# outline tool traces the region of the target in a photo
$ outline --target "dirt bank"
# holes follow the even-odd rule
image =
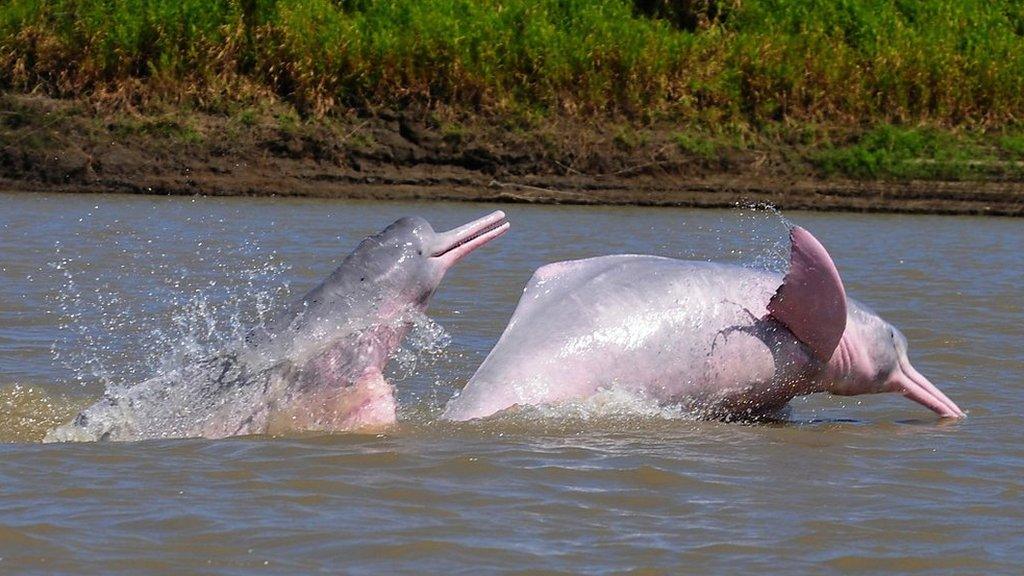
[[[592,204],[620,204],[722,207],[741,202],[767,202],[783,209],[798,209],[1024,216],[1024,182],[1011,177],[985,181],[860,181],[824,177],[809,160],[814,145],[780,141],[710,148],[691,145],[677,126],[652,124],[640,128],[603,122],[506,120],[448,117],[434,113],[394,113],[385,111],[312,122],[275,110],[246,110],[217,115],[173,112],[112,115],[94,111],[83,103],[7,95],[0,102],[0,188],[18,190],[267,196],[272,195],[372,199],[427,199]]]

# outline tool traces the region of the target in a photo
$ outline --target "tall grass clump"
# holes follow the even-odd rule
[[[960,180],[1006,173],[1006,167],[993,162],[990,152],[964,137],[958,138],[951,134],[931,128],[907,128],[888,125],[880,125],[858,136],[855,141],[839,146],[828,146],[811,155],[812,162],[827,175],[839,175],[863,179],[891,178],[902,179],[931,179]]]
[[[755,124],[789,119],[851,124],[887,122],[988,125],[1024,116],[1024,4],[1008,0],[693,0],[349,0],[7,0],[0,5],[0,89],[44,92],[58,97],[79,96],[136,104],[152,97],[181,99],[200,106],[269,96],[290,102],[306,113],[322,114],[341,109],[417,105],[454,107],[473,112],[530,112],[658,117],[705,124],[739,121]]]

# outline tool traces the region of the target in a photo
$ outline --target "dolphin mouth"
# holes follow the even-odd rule
[[[434,258],[440,258],[449,266],[483,245],[503,234],[511,227],[503,211],[496,211],[488,215],[450,231],[438,235],[438,247],[430,256]]]
[[[962,418],[967,415],[948,397],[925,377],[906,361],[901,361],[897,373],[894,377],[898,390],[907,398],[925,406],[943,418]]]

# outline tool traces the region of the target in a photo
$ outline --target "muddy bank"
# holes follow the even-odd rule
[[[431,113],[377,111],[318,121],[302,120],[282,110],[244,110],[221,114],[168,112],[112,115],[91,110],[84,103],[7,95],[0,106],[0,188],[77,192],[118,192],[191,195],[307,196],[370,199],[427,199],[590,204],[621,204],[722,207],[741,202],[767,202],[784,209],[796,209],[1024,216],[1024,182],[1013,176],[980,181],[856,180],[825,177],[810,160],[814,144],[785,141],[761,141],[753,145],[697,146],[678,126],[651,124],[639,127],[611,122],[470,118]]]

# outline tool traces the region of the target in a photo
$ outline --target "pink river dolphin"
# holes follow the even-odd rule
[[[402,218],[378,234],[365,239],[325,281],[278,314],[233,349],[169,374],[162,374],[124,391],[110,391],[99,401],[47,435],[46,441],[132,440],[163,437],[218,437],[296,430],[346,431],[376,429],[395,423],[396,407],[393,388],[382,376],[383,369],[450,268],[467,255],[510,229],[503,212],[498,211],[446,233],[435,233],[429,223],[420,218]]]
[[[550,264],[537,270],[528,283],[505,332],[463,390],[446,404],[442,417],[451,420],[479,419],[512,407],[586,399],[604,389],[624,390],[663,403],[682,403],[707,418],[742,419],[770,416],[795,397],[821,391],[844,396],[895,391],[945,417],[960,418],[965,413],[909,363],[905,336],[864,305],[847,297],[837,269],[824,247],[804,228],[792,227],[789,271],[784,275],[736,266],[641,255],[616,255]]]

